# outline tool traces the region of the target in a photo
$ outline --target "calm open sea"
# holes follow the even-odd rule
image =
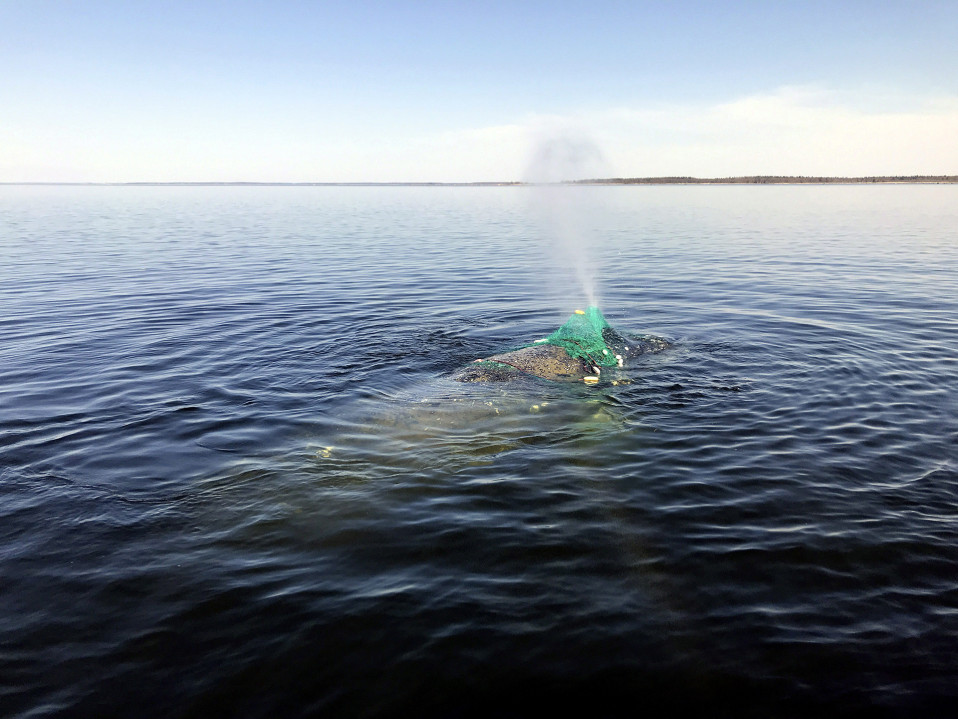
[[[958,185],[886,186],[506,187],[0,187],[0,715],[7,717],[521,716],[577,711],[584,716],[670,714],[686,709],[734,717],[839,714],[949,716],[958,703]],[[547,335],[587,300],[590,281],[611,324],[623,330],[663,335],[676,343],[594,386],[537,381],[489,386],[452,383],[449,373],[474,359]]]

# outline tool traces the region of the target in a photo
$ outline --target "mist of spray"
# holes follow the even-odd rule
[[[523,180],[534,185],[531,189],[533,209],[539,220],[544,240],[558,275],[573,276],[582,293],[582,298],[591,306],[598,306],[596,282],[596,233],[591,228],[595,206],[595,193],[579,185],[568,184],[574,180],[591,179],[608,176],[605,159],[599,147],[583,133],[566,130],[554,131],[540,132],[534,141],[530,160]],[[569,296],[569,288],[559,286],[560,296]]]

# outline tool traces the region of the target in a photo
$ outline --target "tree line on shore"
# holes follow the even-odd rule
[[[958,183],[958,175],[914,175],[908,176],[833,177],[829,176],[749,176],[714,178],[700,178],[683,176],[663,177],[592,179],[572,181],[576,184],[748,184],[863,184],[886,183]]]

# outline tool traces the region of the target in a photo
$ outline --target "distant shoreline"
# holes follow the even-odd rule
[[[750,176],[715,178],[682,177],[608,178],[575,180],[552,183],[535,183],[515,181],[494,182],[490,181],[476,182],[249,182],[245,181],[219,182],[196,181],[187,182],[0,182],[0,186],[117,186],[212,187],[221,186],[232,187],[253,186],[304,187],[477,187],[532,186],[539,184],[579,185],[745,185],[848,184],[958,184],[958,175],[927,176],[923,175],[912,176],[822,177],[808,176]]]
[[[633,184],[655,185],[676,184],[953,184],[958,183],[958,175],[947,175],[935,176],[916,175],[912,176],[875,176],[853,177],[813,176],[750,176],[715,178],[677,177],[619,178],[583,180],[574,181],[573,184],[622,185]]]

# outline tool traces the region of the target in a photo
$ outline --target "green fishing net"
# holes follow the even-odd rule
[[[560,327],[550,335],[537,341],[530,346],[545,344],[561,347],[573,358],[584,360],[594,365],[609,367],[619,363],[613,344],[609,341],[618,336],[608,323],[598,307],[590,306],[584,311],[578,310]]]
[[[587,383],[599,381],[600,368],[624,366],[624,360],[649,352],[658,352],[670,346],[669,341],[650,335],[623,335],[610,326],[598,308],[590,305],[586,310],[578,310],[556,331],[544,338],[483,359],[477,360],[455,374],[453,379],[463,382],[508,381],[524,374],[547,379],[581,379]]]

